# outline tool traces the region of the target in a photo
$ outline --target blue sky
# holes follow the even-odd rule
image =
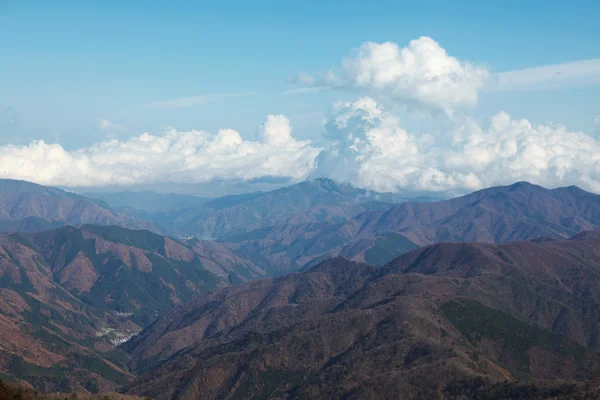
[[[2,38],[0,65],[0,145],[16,144],[23,145],[40,138],[48,143],[59,143],[68,152],[110,138],[126,139],[145,132],[159,135],[168,125],[180,131],[199,129],[215,132],[223,127],[237,130],[243,139],[255,140],[267,115],[285,115],[294,127],[293,138],[320,142],[325,132],[322,119],[331,114],[333,101],[353,101],[359,94],[337,88],[325,88],[298,94],[285,94],[296,87],[287,82],[299,73],[316,74],[341,67],[343,59],[366,42],[395,42],[400,48],[424,35],[433,38],[451,57],[486,68],[491,74],[583,60],[600,59],[600,3],[595,1],[472,1],[372,2],[356,1],[304,2],[259,1],[247,2],[55,1],[0,0],[0,34]],[[552,121],[565,125],[568,130],[594,133],[594,117],[600,113],[600,81],[594,75],[551,88],[519,88],[512,90],[480,90],[477,103],[460,112],[482,123],[502,110],[516,119],[526,118],[535,125]],[[381,100],[388,110],[396,110],[405,128],[417,132],[445,129],[452,124],[438,116],[415,118],[394,101]],[[110,129],[99,128],[100,121],[110,121]]]

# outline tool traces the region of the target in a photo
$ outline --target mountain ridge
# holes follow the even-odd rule
[[[581,234],[571,239],[545,242],[523,241],[497,245],[476,243],[440,243],[409,252],[383,267],[370,266],[340,258],[331,259],[303,272],[216,291],[174,310],[132,339],[126,347],[139,371],[145,373],[128,386],[127,393],[179,399],[241,395],[242,391],[251,397],[329,398],[334,397],[363,398],[443,398],[455,382],[484,377],[492,385],[506,381],[516,382],[523,379],[573,379],[581,382],[597,378],[600,371],[599,338],[600,280],[600,232]],[[139,367],[151,365],[150,371]]]

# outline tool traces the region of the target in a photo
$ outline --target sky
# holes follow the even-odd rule
[[[261,1],[184,2],[180,1],[56,1],[0,0],[0,178],[25,179],[43,184],[77,188],[195,188],[223,187],[231,191],[291,183],[324,175],[378,191],[468,191],[523,179],[549,187],[573,184],[600,193],[600,3],[596,1],[378,1],[281,2]]]

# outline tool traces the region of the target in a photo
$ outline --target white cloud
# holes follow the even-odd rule
[[[382,191],[413,190],[445,191],[450,190],[471,190],[523,180],[551,187],[575,184],[600,193],[600,141],[580,132],[571,132],[561,125],[540,125],[534,128],[528,120],[514,120],[507,114],[501,112],[491,118],[488,127],[482,127],[470,118],[465,118],[451,131],[436,135],[414,135],[402,128],[400,119],[386,111],[371,98],[366,97],[353,102],[339,103],[334,106],[334,113],[327,126],[328,137],[332,144],[331,148],[320,155],[315,175],[327,174],[332,178],[350,181],[360,186]]]
[[[291,79],[290,79],[288,83],[293,84],[297,84],[311,86],[315,84],[316,82],[316,78],[306,73],[301,73],[296,76]]]
[[[583,60],[495,73],[491,73],[485,68],[449,55],[436,41],[429,37],[422,37],[412,41],[405,47],[400,47],[397,43],[389,42],[382,43],[366,42],[356,50],[352,56],[343,60],[341,71],[336,74],[332,70],[322,75],[310,75],[303,72],[288,82],[301,87],[284,92],[286,94],[296,94],[325,89],[360,91],[372,97],[391,99],[412,108],[420,108],[428,110],[440,110],[451,116],[457,109],[472,107],[477,104],[480,90],[497,91],[516,90],[553,89],[600,84],[600,59]]]
[[[427,36],[411,41],[404,49],[395,43],[390,42],[382,43],[366,42],[357,50],[353,56],[343,60],[343,72],[338,76],[331,71],[319,78],[305,76],[294,83],[310,86],[340,88],[364,91],[372,95],[390,98],[412,107],[441,111],[450,115],[458,108],[471,107],[477,103],[478,93],[490,75],[486,69],[465,61],[461,61],[451,56],[435,41]]]
[[[492,80],[490,80],[489,89],[494,90],[533,89],[563,88],[565,87],[580,86],[600,83],[600,59],[575,61],[559,64],[542,66],[511,71],[501,72],[494,75]]]
[[[313,147],[310,142],[295,140],[291,135],[291,126],[284,116],[269,116],[264,126],[265,141],[246,141],[234,130],[224,129],[215,134],[203,131],[180,132],[174,129],[168,129],[161,135],[143,134],[125,141],[113,139],[99,142],[90,147],[68,152],[59,144],[49,144],[42,141],[35,141],[25,146],[6,145],[0,147],[0,177],[28,180],[42,184],[74,187],[79,186],[95,186],[160,182],[208,182],[218,180],[249,180],[267,176],[289,177],[294,180],[304,179],[312,168],[320,149]]]
[[[123,125],[114,123],[107,119],[103,118],[98,118],[95,122],[94,127],[97,131],[105,133],[106,132],[119,132],[124,130],[124,126]]]
[[[241,92],[239,93],[228,93],[214,94],[195,96],[154,102],[148,105],[149,107],[169,109],[186,108],[210,103],[224,99],[229,98],[251,96],[255,94],[254,92]]]
[[[292,140],[291,134],[292,130],[292,127],[288,118],[283,115],[269,115],[265,123],[260,128],[261,137],[264,142],[270,145],[277,146],[282,146]]]
[[[183,132],[170,128],[160,135],[142,134],[126,140],[103,140],[89,147],[69,152],[59,144],[36,141],[24,146],[10,145],[0,146],[0,178],[24,179],[42,184],[72,187],[84,186],[126,185],[159,182],[182,183],[199,183],[219,181],[257,181],[282,177],[297,181],[314,176],[325,176],[379,191],[464,191],[524,180],[550,187],[573,184],[600,193],[600,140],[580,132],[573,132],[560,125],[548,124],[533,126],[528,120],[516,120],[501,111],[483,126],[470,118],[461,118],[452,129],[437,134],[414,134],[404,128],[401,119],[385,109],[371,97],[363,97],[353,102],[336,102],[326,124],[325,149],[315,147],[311,142],[296,140],[292,135],[293,128],[288,118],[282,115],[269,115],[259,129],[259,140],[244,140],[236,130],[224,129],[214,133],[198,130]]]

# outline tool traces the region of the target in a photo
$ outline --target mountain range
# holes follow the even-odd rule
[[[223,243],[243,257],[254,257],[258,254],[287,272],[313,265],[319,261],[336,256],[340,256],[377,265],[382,265],[403,253],[417,247],[443,241],[472,241],[497,243],[541,237],[566,238],[584,230],[600,228],[600,196],[572,187],[549,190],[535,185],[521,182],[513,185],[485,189],[465,196],[443,201],[390,203],[362,203],[356,214],[345,219],[316,221],[305,218],[305,214],[292,214],[282,223],[282,218],[276,221],[268,220],[247,226],[243,232],[221,239]]]
[[[318,179],[265,193],[254,193],[208,200],[199,198],[198,207],[174,207],[176,203],[182,204],[191,200],[187,196],[176,201],[179,195],[175,195],[169,206],[155,212],[141,214],[174,235],[197,237],[216,240],[242,257],[250,259],[284,273],[308,267],[330,257],[339,256],[378,265],[384,264],[399,255],[416,247],[443,241],[472,241],[498,243],[540,237],[566,238],[584,230],[600,228],[600,205],[599,196],[574,187],[547,189],[524,182],[481,190],[468,195],[448,200],[422,197],[416,201],[405,196],[367,191],[326,179]],[[105,200],[116,195],[104,195]]]
[[[127,387],[127,393],[151,396],[158,399],[233,398],[446,398],[457,390],[456,383],[482,380],[490,385],[529,379],[542,380],[570,379],[577,381],[594,380],[600,372],[599,338],[600,328],[600,232],[586,232],[566,241],[544,240],[495,245],[472,243],[440,243],[413,251],[382,267],[376,267],[339,258],[326,261],[304,272],[215,291],[176,309],[154,323],[129,342],[125,348],[132,356],[132,367],[143,375]]]
[[[542,398],[584,398],[598,394],[600,327],[600,196],[572,187],[547,189],[524,182],[486,189],[448,200],[369,191],[319,178],[277,190],[210,199],[188,195],[141,192],[93,193],[94,198],[20,181],[0,179],[0,249],[0,378],[46,392],[107,392],[119,390],[136,395],[160,398],[489,398],[516,397],[535,392]]]
[[[79,228],[65,227],[39,233],[12,233],[0,235],[0,331],[4,340],[0,345],[0,377],[24,380],[45,391],[71,391],[75,390],[100,391],[113,390],[132,377],[126,364],[127,356],[116,346],[177,305],[194,298],[213,289],[262,277],[267,273],[250,262],[239,258],[217,243],[196,240],[180,241],[149,232],[110,226],[85,225]]]

